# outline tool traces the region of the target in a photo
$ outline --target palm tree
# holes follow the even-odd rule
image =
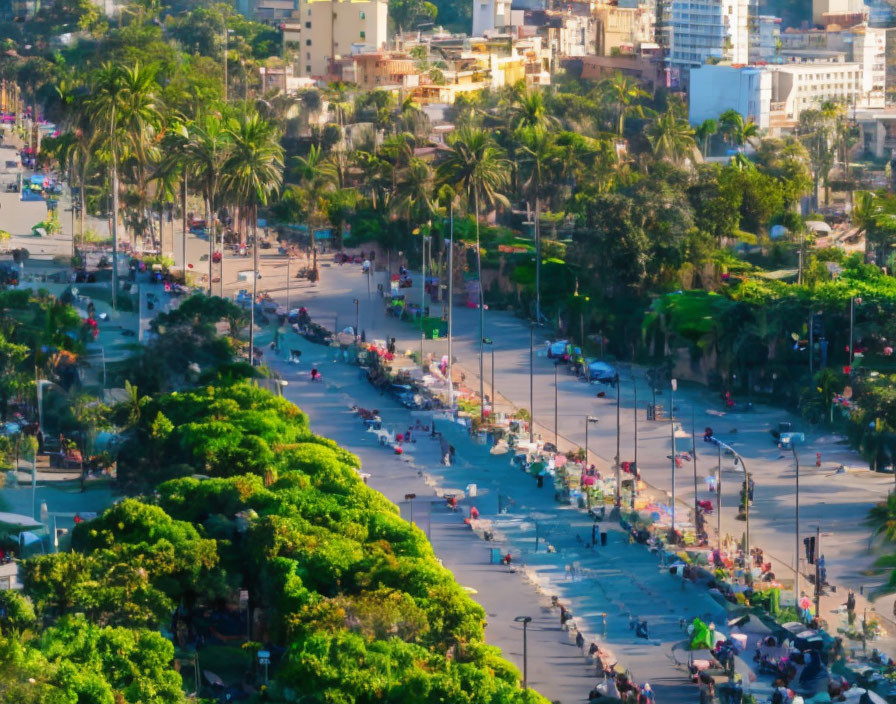
[[[439,177],[457,193],[462,195],[468,202],[473,200],[476,238],[476,256],[479,285],[479,371],[481,410],[480,417],[484,421],[484,293],[482,278],[479,216],[481,205],[492,206],[499,204],[509,205],[507,198],[501,192],[507,184],[507,172],[508,164],[489,133],[479,128],[463,127],[456,131],[450,145],[451,152],[439,167]]]
[[[534,202],[534,230],[536,250],[536,294],[535,319],[540,322],[542,318],[540,303],[540,280],[541,258],[540,215],[542,200],[548,191],[547,186],[553,183],[560,170],[560,153],[551,134],[541,128],[530,128],[519,132],[521,147],[521,163],[525,179],[523,186],[524,190]]]
[[[614,115],[614,123],[617,136],[622,137],[624,132],[625,120],[629,115],[644,117],[644,108],[636,102],[651,96],[641,88],[637,81],[618,72],[617,74],[601,82],[598,87],[603,102],[610,108]]]
[[[222,171],[221,170],[231,145],[230,133],[221,122],[220,115],[209,114],[189,125],[187,131],[187,139],[183,153],[190,171],[198,180],[202,187],[205,204],[206,224],[209,235],[209,296],[212,292],[213,262],[216,241],[215,224]]]
[[[515,88],[508,112],[509,123],[512,130],[535,128],[547,129],[559,126],[559,120],[550,113],[546,105],[543,92],[537,89],[527,90],[524,84],[519,88]]]
[[[873,536],[883,535],[888,542],[892,542],[896,541],[896,493],[890,493],[885,500],[878,503],[870,509],[866,522],[873,530]]]
[[[86,102],[93,121],[96,138],[107,143],[110,160],[110,179],[112,194],[112,225],[113,247],[112,304],[116,307],[118,279],[118,254],[119,167],[124,156],[133,155],[141,168],[148,164],[151,139],[155,127],[160,121],[160,104],[157,97],[156,67],[137,64],[131,68],[105,62],[93,76],[91,95]]]
[[[702,122],[695,130],[695,138],[700,141],[703,157],[707,157],[709,153],[709,142],[711,137],[719,131],[719,125],[717,120],[710,118]]]
[[[659,115],[645,127],[645,133],[651,145],[654,155],[658,158],[665,158],[677,163],[691,153],[695,147],[694,131],[688,123],[686,119],[679,117],[670,110]]]
[[[752,119],[746,120],[740,113],[733,109],[729,109],[720,115],[719,121],[721,133],[734,144],[740,148],[744,147],[747,144],[754,145],[759,136],[759,126]]]
[[[254,365],[254,314],[257,295],[258,263],[258,244],[256,234],[258,205],[267,205],[272,194],[278,190],[283,177],[283,152],[277,132],[254,112],[237,119],[230,120],[227,127],[232,146],[223,167],[224,180],[247,214],[253,230],[253,295],[250,312],[249,363]]]
[[[407,167],[401,172],[391,205],[395,212],[406,217],[409,234],[412,228],[412,222],[430,219],[436,208],[434,197],[434,173],[428,163],[417,157],[412,157]]]

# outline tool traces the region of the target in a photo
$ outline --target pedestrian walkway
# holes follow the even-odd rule
[[[509,456],[492,456],[486,447],[474,445],[464,430],[448,421],[438,421],[437,427],[457,449],[457,462],[450,469],[439,464],[437,443],[420,433],[400,457],[378,444],[375,435],[361,431],[360,420],[350,407],[378,408],[386,426],[400,432],[410,425],[412,414],[366,384],[358,384],[358,368],[332,362],[333,350],[298,340],[287,345],[304,349],[301,368],[275,361],[272,366],[289,381],[284,394],[308,413],[314,430],[333,439],[360,456],[371,485],[402,506],[403,515],[429,531],[436,552],[462,585],[472,588],[488,615],[487,638],[522,669],[521,635],[516,616],[529,616],[529,683],[551,699],[571,704],[582,701],[595,682],[595,668],[574,645],[575,632],[560,629],[559,610],[551,608],[551,595],[569,607],[588,644],[594,641],[609,647],[639,682],[650,681],[661,703],[692,703],[696,690],[670,655],[673,646],[686,637],[680,624],[695,617],[724,623],[725,613],[706,591],[669,574],[643,546],[630,545],[625,534],[607,520],[608,546],[596,549],[589,547],[592,523],[584,513],[554,501],[553,492],[509,465]],[[450,512],[437,494],[446,490],[461,493],[470,484],[477,484],[477,497],[462,499],[459,513]],[[461,521],[475,505],[484,525],[494,529],[496,540],[488,542]],[[633,618],[649,622],[649,640],[638,639],[630,627]],[[490,561],[491,549],[514,556],[510,568]],[[313,362],[323,374],[324,385],[311,384],[307,375]],[[404,497],[415,494],[413,514]]]

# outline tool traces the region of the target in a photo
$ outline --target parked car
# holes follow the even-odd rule
[[[568,340],[558,340],[548,345],[548,350],[547,354],[548,358],[563,358],[566,354],[566,348],[568,344]]]

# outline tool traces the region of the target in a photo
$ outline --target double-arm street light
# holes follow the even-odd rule
[[[526,690],[527,688],[527,626],[532,620],[532,618],[527,616],[516,616],[514,621],[523,624],[523,689]]]
[[[751,568],[750,543],[750,515],[749,511],[750,505],[750,474],[742,456],[729,445],[711,435],[710,440],[719,447],[720,452],[723,450],[730,453],[738,460],[744,471],[744,508],[746,524],[744,551],[744,565],[749,575]],[[719,470],[722,469],[719,462]]]

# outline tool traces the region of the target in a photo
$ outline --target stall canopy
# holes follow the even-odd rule
[[[4,527],[23,528],[43,527],[43,524],[29,516],[21,514],[17,514],[5,512],[0,512],[0,526]]]

